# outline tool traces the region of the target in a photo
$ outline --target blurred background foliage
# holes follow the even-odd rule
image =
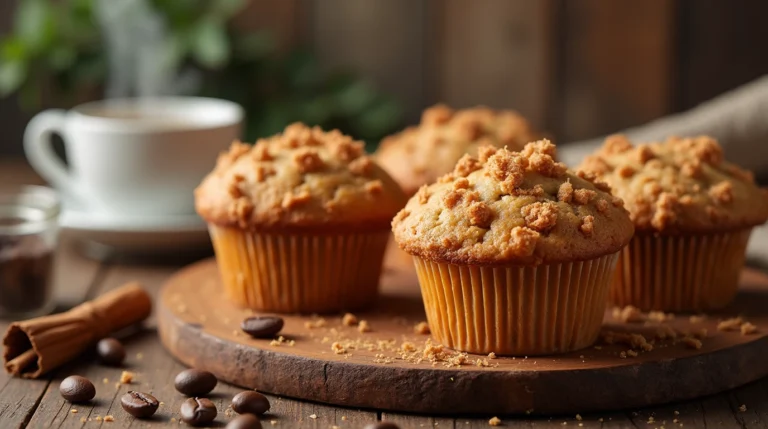
[[[245,135],[247,141],[278,132],[291,122],[300,121],[328,129],[336,128],[373,144],[402,125],[402,109],[398,102],[380,92],[364,78],[345,72],[324,72],[311,52],[300,48],[284,53],[279,52],[269,33],[237,30],[229,23],[244,6],[245,0],[149,0],[149,4],[166,24],[166,59],[178,71],[192,68],[201,75],[200,83],[188,94],[224,98],[241,104],[247,112]],[[108,78],[108,49],[98,21],[96,0],[24,0],[19,3],[12,32],[0,40],[0,98],[17,93],[23,109],[33,111],[52,106],[67,107],[82,101],[83,93],[92,98],[101,98]]]

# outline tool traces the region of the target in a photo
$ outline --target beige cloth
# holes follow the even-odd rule
[[[723,146],[728,160],[755,172],[758,177],[768,176],[768,74],[756,80],[704,103],[688,111],[661,118],[641,126],[619,131],[636,141],[649,141],[662,139],[670,135],[684,136],[706,134],[717,138]],[[558,156],[569,166],[578,165],[584,157],[601,145],[604,137],[562,145],[558,151]],[[768,263],[768,226],[764,226],[755,229],[748,248],[748,256]]]

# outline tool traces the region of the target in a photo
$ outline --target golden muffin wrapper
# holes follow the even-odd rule
[[[644,311],[700,311],[721,308],[730,303],[737,293],[740,273],[744,265],[747,245],[752,228],[713,234],[696,234],[676,236],[665,236],[639,232],[621,252],[609,296],[611,304],[619,306],[633,305]]]
[[[536,355],[562,353],[590,346],[598,337],[605,311],[609,284],[619,254],[615,253],[591,260],[532,266],[492,266],[457,265],[432,261],[414,255],[415,263],[430,328],[435,339],[450,348],[471,353],[486,354],[493,352],[498,355]]]
[[[369,306],[376,299],[386,245],[389,235],[389,230],[357,233],[301,234],[277,233],[273,234],[209,225],[209,230],[214,247],[221,277],[227,296],[238,305],[258,311],[289,313],[324,313],[359,309]]]

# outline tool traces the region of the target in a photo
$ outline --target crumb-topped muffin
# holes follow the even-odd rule
[[[431,185],[423,186],[393,220],[393,233],[399,246],[414,257],[431,329],[438,340],[450,347],[469,352],[515,355],[559,353],[585,347],[594,342],[600,330],[608,288],[618,253],[633,236],[633,226],[621,200],[611,195],[607,185],[577,176],[555,160],[555,146],[546,140],[527,144],[520,153],[488,146],[480,146],[477,159],[466,154],[457,164],[454,170]]]
[[[768,193],[755,185],[752,174],[724,160],[722,149],[714,139],[705,136],[685,138],[672,137],[663,142],[633,145],[624,135],[608,137],[601,149],[586,159],[580,167],[585,174],[609,183],[615,194],[623,199],[637,230],[637,236],[622,254],[610,298],[615,305],[632,305],[645,310],[674,311],[694,311],[718,308],[727,305],[736,294],[739,274],[743,266],[747,242],[752,228],[768,220]]]
[[[529,123],[516,112],[509,110],[495,111],[485,107],[455,110],[443,105],[437,105],[424,110],[419,126],[410,127],[399,133],[383,139],[375,157],[382,167],[391,174],[409,196],[414,194],[420,186],[436,181],[441,176],[451,171],[458,160],[465,154],[476,155],[478,146],[486,144],[498,147],[507,147],[513,150],[521,149],[525,144],[536,139],[536,134]]]
[[[230,297],[243,306],[258,310],[288,312],[324,312],[358,308],[369,304],[375,297],[391,218],[404,204],[405,196],[394,180],[364,153],[363,144],[337,131],[326,132],[294,123],[281,134],[257,141],[253,146],[237,142],[233,143],[229,151],[220,155],[215,168],[195,191],[197,211],[208,223],[224,285]]]

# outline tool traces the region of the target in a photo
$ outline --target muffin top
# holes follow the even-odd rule
[[[522,116],[511,110],[496,111],[483,107],[455,111],[443,105],[436,105],[423,112],[420,124],[384,139],[375,156],[380,165],[391,174],[408,195],[413,195],[421,185],[435,182],[438,177],[451,171],[458,160],[466,153],[476,156],[478,145],[489,144],[496,147],[507,147],[517,150],[522,148],[524,144],[536,139],[530,125]]]
[[[583,178],[566,169],[565,165],[554,160],[556,149],[547,139],[527,144],[520,153],[485,145],[478,149],[478,158],[467,155],[462,157],[452,172],[443,176],[434,184],[423,186],[392,221],[395,238],[400,247],[409,253],[436,261],[461,264],[499,265],[504,264],[529,265],[592,259],[616,252],[629,242],[634,230],[621,199],[612,196],[604,183]]]
[[[723,150],[713,138],[705,136],[683,138],[671,137],[662,143],[658,142],[634,145],[624,136],[617,135],[607,138],[602,148],[586,159],[580,167],[587,175],[606,182],[612,187],[615,194],[624,200],[637,229],[643,231],[674,234],[689,233],[719,232],[749,227],[764,223],[768,217],[768,192],[755,186],[753,174],[723,160]]]
[[[363,144],[337,131],[324,132],[319,128],[310,128],[302,124],[294,124],[287,127],[283,133],[256,142],[253,146],[237,142],[233,143],[228,151],[220,155],[214,169],[195,190],[197,212],[209,222],[220,225],[252,229],[318,229],[324,231],[338,227],[346,231],[357,230],[386,229],[392,217],[405,203],[406,197],[395,181],[364,153]]]

